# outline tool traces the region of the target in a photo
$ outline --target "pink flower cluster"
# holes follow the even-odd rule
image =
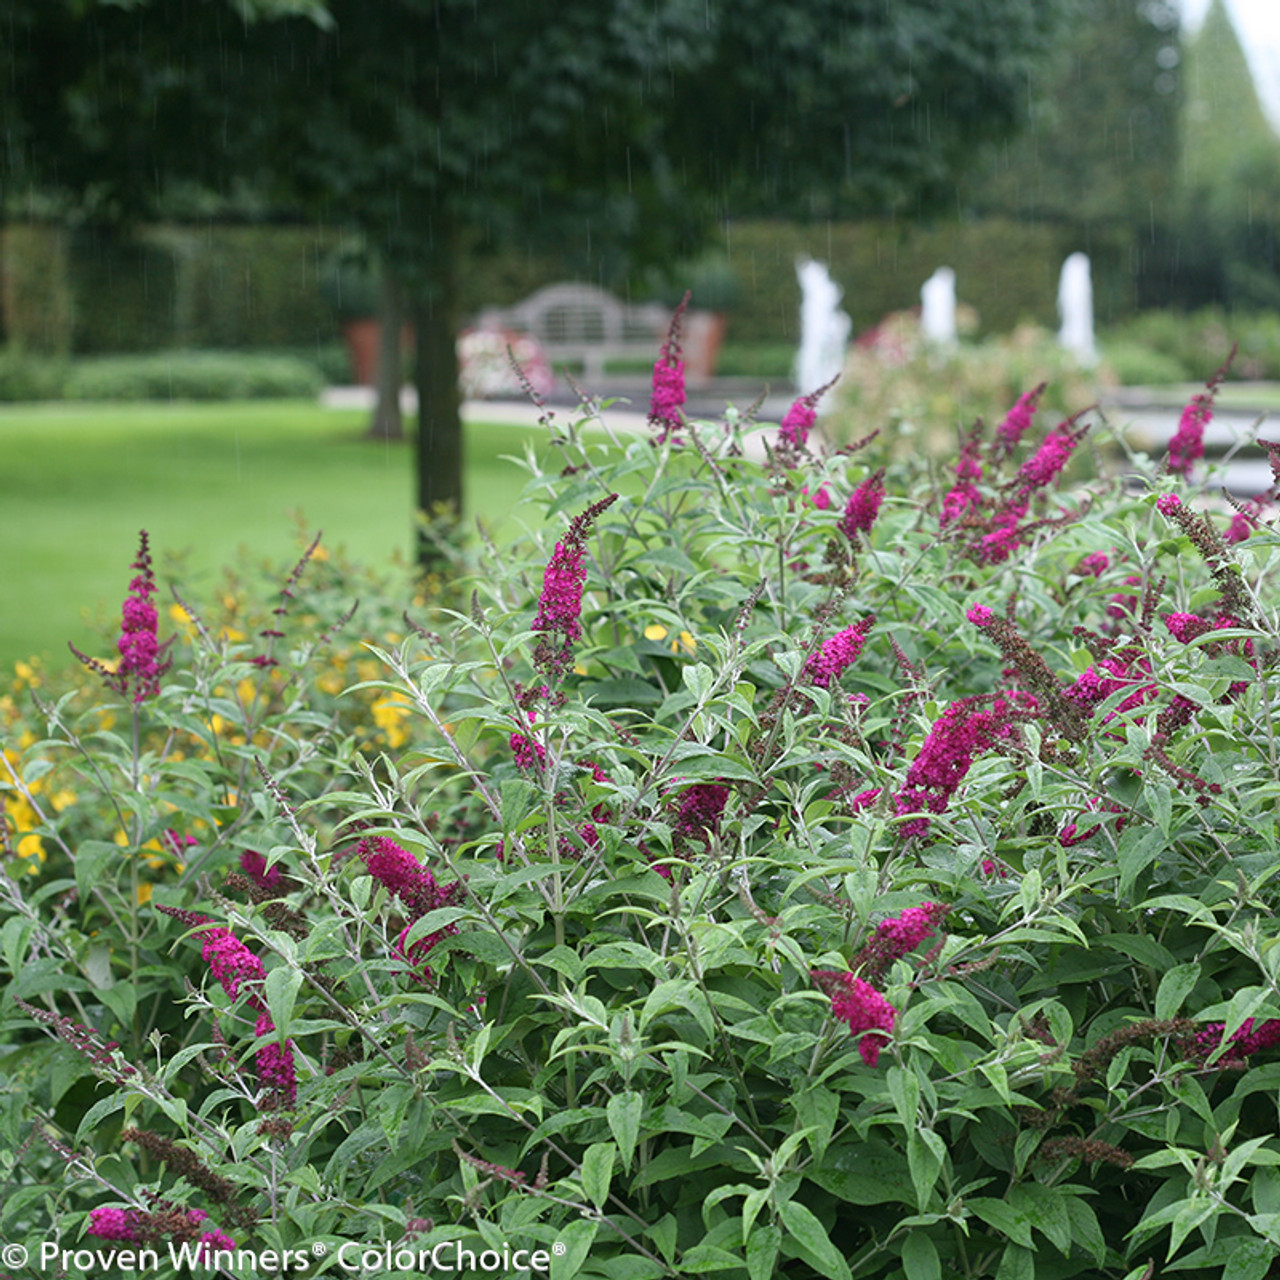
[[[816,421],[816,404],[811,397],[801,397],[794,401],[784,416],[779,428],[779,442],[797,450],[803,449],[807,443],[808,437]]]
[[[706,845],[718,834],[720,821],[729,795],[729,787],[723,784],[709,783],[697,783],[687,789],[682,795],[678,813],[672,829],[673,840],[678,844],[693,840],[700,840]]]
[[[849,496],[839,527],[850,541],[855,541],[858,533],[869,533],[876,519],[886,493],[884,482],[885,468],[882,467],[861,483]]]
[[[430,977],[424,965],[430,952],[445,937],[457,934],[457,925],[450,923],[408,945],[408,936],[415,923],[432,911],[453,905],[462,897],[462,882],[441,886],[430,871],[422,866],[410,852],[386,837],[366,837],[357,847],[357,854],[365,863],[370,875],[401,901],[406,911],[406,923],[397,940],[396,953],[413,966],[414,976],[424,982]]]
[[[1018,445],[1023,435],[1030,427],[1038,410],[1039,401],[1048,384],[1042,382],[1036,388],[1020,396],[1004,420],[997,429],[996,438],[998,448],[1002,454],[1011,453]]]
[[[820,510],[826,510],[830,508],[832,501],[830,491],[827,486],[823,485],[816,492],[811,493],[807,486],[801,488],[801,492],[809,501],[812,506]]]
[[[196,912],[161,906],[161,910],[191,927],[205,925],[194,936],[202,942],[202,958],[209,964],[212,974],[232,1000],[238,999],[244,985],[264,982],[266,975],[261,960],[226,928],[212,925],[208,917]],[[256,1058],[260,1077],[270,1093],[263,1109],[291,1108],[296,1101],[296,1082],[291,1040],[261,1051]],[[248,1005],[259,1013],[257,1036],[262,1035],[275,1028],[257,991],[249,991]]]
[[[1014,714],[1018,709],[1012,695],[995,697],[989,709],[983,708],[984,698],[977,696],[954,701],[933,726],[908,770],[905,784],[893,797],[898,814],[929,812],[943,814],[978,754],[1012,735]],[[900,834],[905,838],[923,836],[928,832],[929,818],[917,817],[903,824]],[[986,606],[976,606],[970,613],[982,611]]]
[[[1213,406],[1217,388],[1226,377],[1236,353],[1234,345],[1228,358],[1209,380],[1204,391],[1194,396],[1182,412],[1177,430],[1169,445],[1166,466],[1170,472],[1186,477],[1190,475],[1193,464],[1204,456],[1204,431],[1213,416]]]
[[[830,997],[832,1015],[847,1024],[852,1035],[859,1037],[857,1049],[868,1067],[877,1067],[881,1049],[893,1032],[897,1010],[869,984],[852,973],[827,970],[813,970],[810,977],[818,988]]]
[[[145,1233],[154,1237],[156,1230],[152,1225],[151,1216],[142,1210],[113,1207],[99,1207],[90,1211],[88,1234],[101,1239],[133,1243],[141,1242]],[[207,1262],[212,1251],[237,1249],[236,1241],[216,1228],[201,1234],[197,1242],[203,1259]],[[189,1209],[183,1215],[186,1230],[193,1233],[208,1219],[208,1213],[199,1209]]]
[[[278,865],[268,868],[265,857],[258,851],[249,849],[242,852],[239,862],[241,872],[256,884],[259,888],[269,892],[283,892],[284,876]]]
[[[875,622],[874,616],[870,616],[829,638],[806,661],[803,674],[811,684],[826,689],[833,680],[838,680],[843,674],[859,657],[863,648],[866,635]]]
[[[1280,1020],[1269,1020],[1259,1023],[1250,1018],[1245,1020],[1229,1040],[1226,1048],[1215,1064],[1220,1066],[1241,1065],[1252,1055],[1280,1044]],[[1196,1032],[1185,1048],[1190,1056],[1203,1062],[1223,1044],[1224,1023],[1213,1023]]]
[[[151,598],[156,589],[146,531],[141,531],[138,557],[132,567],[139,571],[129,584],[130,594],[122,604],[122,631],[117,645],[120,656],[115,675],[118,687],[123,694],[132,688],[135,705],[158,691],[160,679],[169,665],[161,660],[162,649],[157,639],[158,615]]]
[[[1065,467],[1076,447],[1087,431],[1087,427],[1078,431],[1071,431],[1069,423],[1063,423],[1046,437],[1033,456],[1023,463],[1018,473],[1018,481],[1025,489],[1037,489],[1046,487],[1054,481]]]
[[[226,928],[212,927],[197,934],[202,940],[202,957],[208,964],[213,975],[232,1000],[238,999],[243,982],[263,982],[266,976],[261,960]]]
[[[276,1042],[265,1046],[256,1054],[256,1062],[259,1078],[271,1095],[271,1104],[268,1109],[293,1106],[296,1100],[297,1087],[295,1065],[290,1040],[283,1043]],[[255,1023],[255,1036],[260,1037],[267,1036],[277,1029],[268,1013],[262,1012]]]
[[[1091,576],[1098,579],[1110,566],[1110,559],[1106,553],[1096,552],[1083,557],[1072,572],[1082,576]]]
[[[612,504],[619,495],[615,493],[592,505],[572,520],[563,541],[558,542],[544,575],[544,581],[532,630],[560,637],[558,648],[547,642],[540,643],[534,653],[534,663],[549,676],[561,678],[572,665],[572,645],[583,635],[580,617],[586,577],[585,557],[585,539],[599,514]]]
[[[833,1016],[847,1024],[852,1035],[859,1037],[858,1050],[867,1066],[876,1067],[882,1047],[893,1031],[897,1011],[872,984],[887,970],[894,960],[906,956],[933,934],[950,908],[926,901],[920,907],[908,908],[899,915],[882,921],[869,941],[854,958],[849,972],[813,970],[810,976],[817,987],[831,998]],[[866,976],[855,976],[858,970]]]
[[[1144,703],[1156,694],[1156,685],[1150,681],[1151,672],[1149,658],[1139,649],[1129,645],[1085,670],[1064,692],[1065,697],[1083,707],[1091,709],[1114,695],[1127,689],[1132,691],[1115,708],[1103,718],[1104,723],[1112,719],[1114,715],[1124,713]]]
[[[851,968],[860,971],[871,981],[875,981],[898,959],[904,957],[917,948],[926,938],[934,936],[936,927],[950,911],[949,907],[926,901],[918,907],[907,908],[899,915],[881,921],[872,937],[852,960]]]
[[[667,338],[662,347],[660,357],[654,365],[649,422],[660,431],[655,442],[659,444],[666,443],[683,425],[682,408],[686,401],[684,362],[681,358],[681,329],[690,294],[686,293],[673,315]]]

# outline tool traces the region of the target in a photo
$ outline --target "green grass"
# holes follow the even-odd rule
[[[4,547],[6,602],[0,613],[0,671],[33,654],[60,666],[68,654],[67,641],[94,648],[93,619],[113,615],[127,587],[139,529],[148,529],[162,583],[169,558],[186,552],[180,571],[184,593],[199,601],[243,547],[256,558],[284,563],[297,553],[297,518],[311,531],[324,530],[324,543],[370,565],[390,566],[396,556],[406,561],[411,541],[412,449],[363,440],[365,413],[324,410],[311,402],[99,406],[43,405],[0,408],[0,455],[4,460],[0,507],[0,546]],[[466,516],[484,518],[498,534],[516,532],[522,517],[537,518],[537,509],[516,510],[525,482],[524,471],[501,455],[523,456],[526,443],[546,438],[539,429],[474,423],[467,428]]]

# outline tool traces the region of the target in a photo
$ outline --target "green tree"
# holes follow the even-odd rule
[[[31,181],[95,196],[101,208],[143,206],[183,179],[229,194],[239,182],[269,190],[280,203],[358,229],[394,277],[417,329],[418,509],[461,506],[462,461],[454,338],[458,325],[458,284],[468,244],[533,237],[576,250],[607,281],[646,261],[694,249],[718,214],[764,208],[826,213],[920,208],[945,196],[958,167],[979,141],[1013,127],[1024,111],[1025,90],[1070,0],[979,0],[963,8],[945,0],[737,0],[527,0],[507,6],[460,0],[329,0],[324,10],[280,0],[257,8],[272,21],[247,22],[244,7],[153,0],[132,4],[56,4],[46,25],[38,0],[12,0],[34,40],[49,26],[67,59],[20,56],[17,71],[52,80],[39,88],[44,113],[24,122],[22,165]],[[26,109],[28,84],[15,77],[11,105]]]
[[[1031,105],[1028,126],[1015,140],[984,149],[963,186],[963,203],[978,212],[1014,214],[1022,218],[1076,223],[1081,229],[1149,226],[1154,211],[1161,218],[1172,194],[1178,153],[1178,113],[1181,77],[1178,15],[1173,6],[1160,0],[1080,0],[1070,31],[1045,69],[1042,91]]]
[[[1263,112],[1239,38],[1222,0],[1213,0],[1200,31],[1187,48],[1182,146],[1173,231],[1177,237],[1177,299],[1191,305],[1207,303],[1270,308],[1280,306],[1280,257],[1275,230],[1280,223],[1280,137]]]

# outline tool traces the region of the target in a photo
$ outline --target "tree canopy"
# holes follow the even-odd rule
[[[419,508],[461,501],[461,459],[453,339],[464,230],[579,244],[593,261],[635,265],[691,248],[718,214],[768,210],[822,214],[919,208],[943,198],[976,143],[1014,127],[1070,0],[787,0],[528,0],[505,5],[464,0],[252,0],[143,0],[130,4],[69,0],[6,0],[13,67],[3,103],[15,120],[8,159],[12,177],[104,213],[146,212],[184,182],[226,194],[247,183],[281,206],[359,229],[393,270],[417,321],[420,406]]]

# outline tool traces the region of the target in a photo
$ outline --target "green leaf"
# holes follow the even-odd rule
[[[1155,1015],[1157,1019],[1168,1019],[1177,1014],[1187,996],[1194,988],[1201,976],[1201,967],[1196,961],[1177,965],[1165,973],[1160,981],[1155,1000]]]
[[[1035,1280],[1035,1265],[1034,1256],[1029,1247],[1024,1247],[1017,1244],[1010,1244],[1006,1246],[994,1280]]]
[[[749,1280],[771,1280],[774,1275],[782,1236],[781,1229],[775,1225],[767,1224],[754,1228],[746,1244],[746,1257]]]
[[[922,1231],[917,1230],[908,1235],[902,1251],[902,1257],[907,1280],[941,1280],[941,1265],[937,1250],[931,1238]]]
[[[702,1274],[720,1271],[740,1269],[742,1264],[742,1258],[714,1246],[702,1244],[691,1247],[682,1253],[680,1263],[680,1274]]]
[[[1068,1189],[1064,1187],[1062,1191],[1074,1243],[1092,1256],[1096,1264],[1100,1266],[1105,1262],[1107,1251],[1106,1242],[1096,1215],[1092,1207],[1082,1196],[1067,1194]]]
[[[1261,1280],[1268,1275],[1276,1255],[1276,1247],[1269,1242],[1255,1238],[1238,1238],[1231,1240],[1228,1255],[1220,1280]]]
[[[271,970],[265,979],[265,994],[270,1015],[281,1038],[288,1037],[296,998],[303,976],[300,970],[282,964]]]
[[[564,1246],[564,1253],[557,1253],[553,1247],[549,1274],[550,1280],[570,1280],[577,1275],[588,1256],[598,1230],[599,1222],[587,1219],[578,1219],[567,1223],[558,1229],[556,1244]]]
[[[909,1134],[907,1146],[908,1164],[917,1199],[917,1208],[926,1209],[945,1157],[945,1145],[939,1135],[930,1130],[917,1129]]]
[[[831,1243],[827,1232],[818,1219],[808,1208],[791,1199],[780,1206],[779,1213],[793,1245],[801,1247],[820,1267],[829,1280],[849,1280],[850,1273],[844,1258]]]
[[[642,1095],[635,1091],[628,1091],[609,1098],[606,1110],[607,1122],[617,1144],[624,1171],[630,1171],[632,1158],[637,1142],[644,1105]]]
[[[887,1075],[887,1083],[898,1117],[907,1133],[915,1132],[918,1124],[920,1086],[914,1072],[898,1066],[889,1067]]]
[[[612,1177],[613,1165],[617,1149],[611,1141],[592,1144],[584,1154],[581,1166],[581,1178],[584,1191],[587,1197],[598,1209],[602,1208],[608,1196]]]
[[[989,1226],[1026,1250],[1033,1249],[1030,1223],[1024,1215],[1019,1213],[1006,1201],[989,1198],[980,1197],[965,1200],[965,1206]]]
[[[124,1105],[125,1095],[121,1093],[99,1100],[87,1111],[81,1120],[75,1135],[75,1142],[79,1142],[85,1133],[93,1131],[101,1121]]]

